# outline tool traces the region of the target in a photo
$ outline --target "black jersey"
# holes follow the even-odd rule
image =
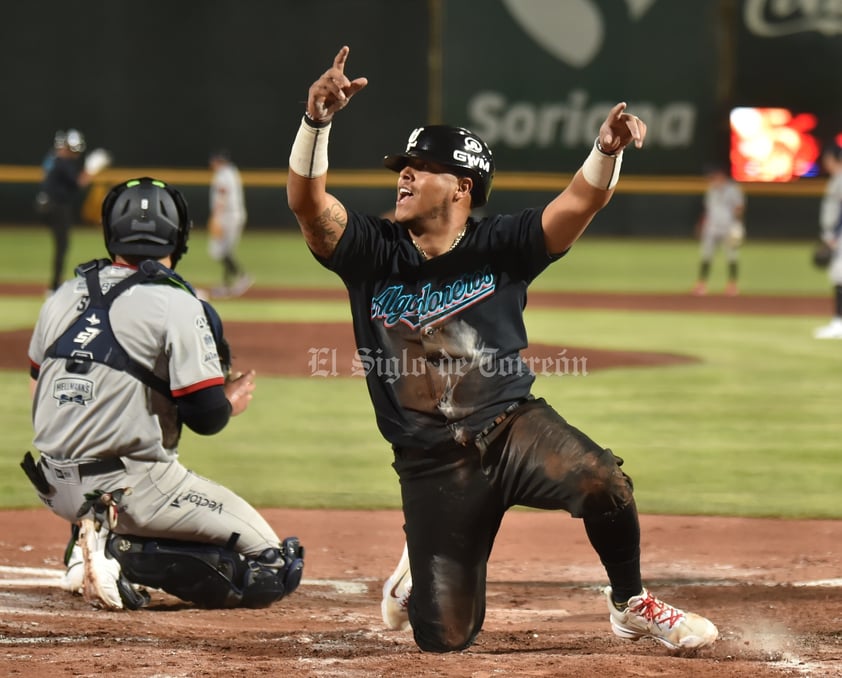
[[[55,157],[42,183],[42,189],[53,203],[65,205],[72,203],[79,190],[79,178],[83,171],[83,160],[78,157]]]
[[[528,345],[523,318],[528,284],[557,257],[546,251],[541,223],[541,210],[528,209],[513,215],[500,215],[470,222],[464,237],[455,249],[428,261],[416,250],[405,227],[387,220],[348,211],[348,225],[330,260],[320,262],[342,278],[349,292],[358,355],[356,369],[366,374],[367,384],[381,434],[396,447],[430,448],[449,441],[468,442],[510,405],[528,397],[535,377],[519,353]]]

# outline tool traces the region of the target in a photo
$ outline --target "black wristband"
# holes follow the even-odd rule
[[[595,144],[597,151],[608,157],[616,157],[618,153],[614,152],[609,152],[603,149],[600,143],[598,137]]]
[[[331,122],[330,120],[324,121],[318,121],[313,119],[305,109],[303,120],[310,128],[319,129],[328,126]]]

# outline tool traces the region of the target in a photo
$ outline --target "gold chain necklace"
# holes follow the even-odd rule
[[[465,235],[467,230],[467,223],[459,233],[445,253],[449,252],[455,249],[461,241]],[[422,257],[426,260],[430,258],[420,244],[415,239],[410,236],[413,244]]]

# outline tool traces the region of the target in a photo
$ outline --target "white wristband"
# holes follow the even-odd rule
[[[328,156],[327,151],[330,128],[330,123],[320,127],[314,127],[303,118],[294,141],[289,158],[289,168],[300,176],[312,179],[326,174],[328,169]]]
[[[598,139],[581,168],[583,177],[593,187],[604,190],[611,190],[617,185],[620,173],[623,151],[613,155],[606,154],[598,149]]]

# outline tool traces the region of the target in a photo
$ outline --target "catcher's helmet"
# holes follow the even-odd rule
[[[495,168],[491,150],[480,137],[465,128],[442,125],[430,125],[414,129],[409,137],[405,151],[401,154],[386,156],[383,161],[385,166],[393,171],[400,172],[411,158],[426,160],[453,168],[457,174],[464,174],[473,178],[472,207],[479,207],[486,204],[491,191]]]
[[[102,207],[102,223],[106,248],[110,254],[137,256],[158,259],[170,255],[173,268],[187,249],[187,241],[192,224],[190,220],[186,201],[180,192],[161,181],[147,177],[130,180],[111,189],[104,199]]]

